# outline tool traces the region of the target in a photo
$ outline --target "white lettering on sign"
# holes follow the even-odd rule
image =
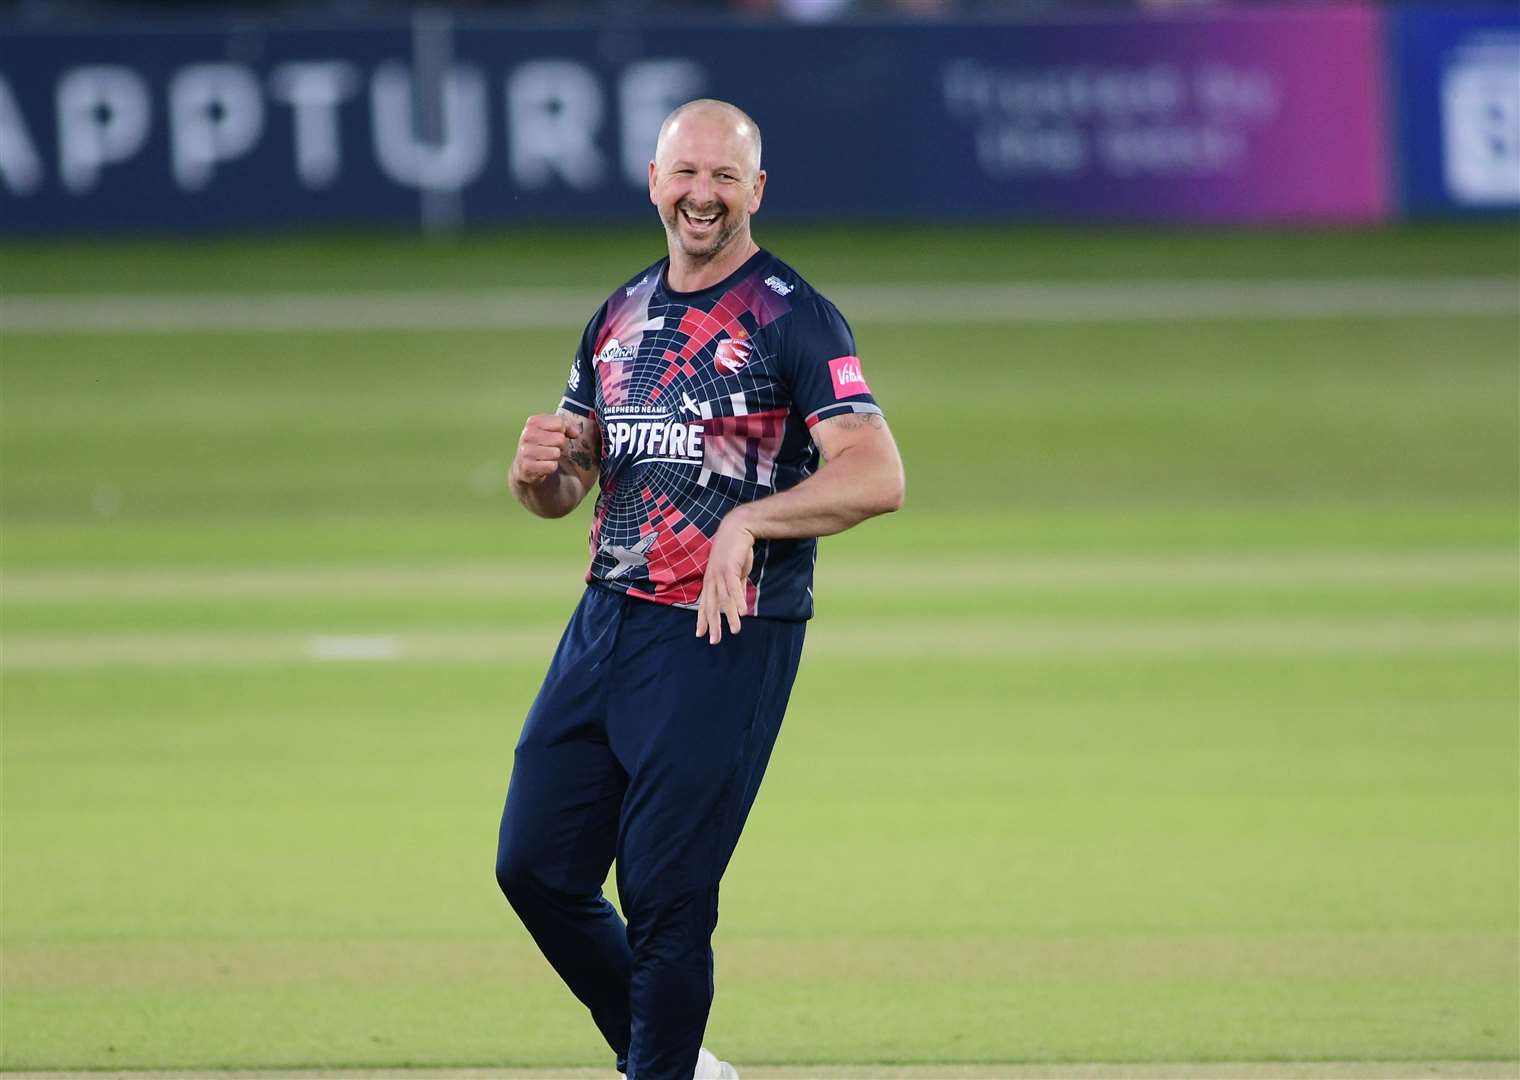
[[[411,71],[404,65],[394,61],[381,64],[371,81],[371,104],[374,150],[383,173],[398,184],[431,191],[458,191],[478,177],[488,157],[487,91],[485,78],[477,68],[460,64],[449,65],[441,78],[441,129],[437,139],[424,139],[418,133],[413,104],[417,93]]]
[[[43,182],[43,167],[41,158],[26,128],[22,114],[7,82],[0,76],[0,179],[12,193],[22,195],[38,189]]]
[[[1097,140],[1101,158],[1111,173],[1117,176],[1178,174],[1189,175],[1216,173],[1225,169],[1245,155],[1245,138],[1238,132],[1227,128],[1178,126],[1174,127],[1150,127],[1133,130],[1110,129],[1100,132]]]
[[[606,165],[595,141],[604,115],[603,94],[594,74],[582,64],[566,60],[544,60],[523,64],[508,79],[507,92],[509,154],[514,180],[530,189],[545,188],[556,174],[577,190],[590,190],[602,183]]]
[[[1458,51],[1445,64],[1441,79],[1441,117],[1443,170],[1446,188],[1456,203],[1477,207],[1520,206],[1520,38],[1499,38],[1489,46]]]
[[[1011,126],[988,125],[975,133],[975,144],[978,161],[984,173],[997,179],[1034,174],[1071,175],[1083,172],[1088,166],[1090,154],[1087,142],[1081,131],[1062,128],[1054,129],[1028,129]]]
[[[1251,135],[1276,117],[1282,94],[1273,72],[1212,61],[1189,67],[1172,63],[1006,67],[963,58],[947,65],[942,74],[942,95],[949,117],[970,129],[971,144],[982,173],[991,179],[1072,178],[1099,173],[1119,178],[1160,177],[1215,177],[1236,174],[1248,160]]]
[[[270,78],[270,94],[277,100],[292,107],[296,172],[304,187],[315,190],[329,187],[338,178],[341,168],[341,148],[338,123],[338,107],[357,92],[361,81],[354,64],[340,61],[286,63],[274,68]]]
[[[1281,94],[1275,80],[1267,73],[1258,69],[1240,68],[1224,63],[1209,63],[1202,66],[1195,72],[1192,80],[1194,100],[1201,111],[1218,117],[1225,116],[1267,118],[1275,114],[1279,107]]]
[[[233,160],[251,150],[263,130],[264,105],[259,83],[252,71],[241,64],[196,64],[180,70],[171,81],[169,89],[170,128],[174,177],[184,190],[195,191],[204,188],[212,178],[217,163]]]
[[[299,190],[322,191],[340,183],[356,151],[354,110],[367,108],[373,160],[381,175],[396,185],[433,192],[456,192],[481,179],[505,135],[504,162],[515,187],[532,192],[561,186],[587,192],[622,183],[641,189],[660,122],[673,106],[701,93],[708,81],[704,65],[683,59],[636,61],[611,74],[572,59],[533,60],[496,74],[466,63],[440,63],[437,78],[424,80],[402,60],[381,61],[371,69],[336,57],[314,57],[268,67],[222,61],[185,64],[151,80],[131,65],[95,64],[63,68],[44,107],[27,96],[29,87],[0,79],[0,193],[21,197],[33,195],[49,184],[48,139],[38,140],[35,126],[50,104],[57,133],[57,180],[65,191],[83,197],[113,179],[112,166],[139,159],[146,150],[168,154],[167,171],[182,192],[206,191],[259,154],[263,171],[273,150],[265,136],[277,118],[290,117],[291,142],[281,148]],[[168,135],[162,144],[149,141],[160,118]],[[145,183],[147,162],[137,161],[134,182]],[[501,97],[493,99],[491,86],[498,77]],[[493,106],[506,112],[493,120]]]
[[[148,83],[132,69],[111,64],[70,69],[59,80],[55,96],[58,131],[59,175],[66,189],[79,194],[95,188],[104,165],[122,162],[136,153],[146,141],[150,126]]]
[[[624,177],[631,186],[642,187],[647,183],[647,167],[653,153],[660,126],[667,115],[682,103],[700,97],[706,85],[705,70],[699,65],[685,59],[635,62],[625,70],[619,80],[619,96],[621,104],[621,153]]]

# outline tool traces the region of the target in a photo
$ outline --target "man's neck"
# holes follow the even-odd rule
[[[670,258],[666,274],[667,284],[673,291],[685,293],[700,291],[720,282],[744,264],[759,248],[750,236],[737,237],[733,243],[709,260],[694,260],[672,247],[669,252]]]

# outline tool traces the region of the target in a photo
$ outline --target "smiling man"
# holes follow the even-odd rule
[[[712,934],[718,918],[718,887],[757,793],[789,697],[813,605],[811,582],[817,539],[900,507],[904,484],[899,453],[863,375],[850,329],[834,306],[750,236],[766,183],[758,126],[741,109],[702,99],[677,108],[663,123],[649,170],[649,193],[664,225],[669,254],[616,289],[585,327],[557,413],[527,418],[509,477],[514,496],[539,517],[560,517],[575,509],[598,482],[586,591],[571,618],[520,736],[500,831],[496,873],[501,889],[557,972],[586,1007],[630,1080],[735,1077],[736,1071],[700,1046],[713,995]],[[601,892],[614,859],[623,918]]]

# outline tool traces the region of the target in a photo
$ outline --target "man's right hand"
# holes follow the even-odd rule
[[[511,469],[511,479],[514,484],[537,486],[558,471],[571,441],[580,435],[581,424],[559,415],[537,415],[527,418]]]
[[[561,410],[558,414],[530,416],[526,421],[509,474],[509,486],[515,498],[534,514],[549,518],[562,517],[576,508],[595,483],[599,472],[600,434],[598,426],[586,418]]]

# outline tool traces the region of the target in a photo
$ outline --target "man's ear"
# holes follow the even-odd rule
[[[755,186],[748,212],[752,215],[757,212],[761,204],[767,176],[764,169],[757,171]]]
[[[650,202],[657,205],[656,185],[657,179],[657,168],[655,160],[650,160],[648,167],[648,180]]]

